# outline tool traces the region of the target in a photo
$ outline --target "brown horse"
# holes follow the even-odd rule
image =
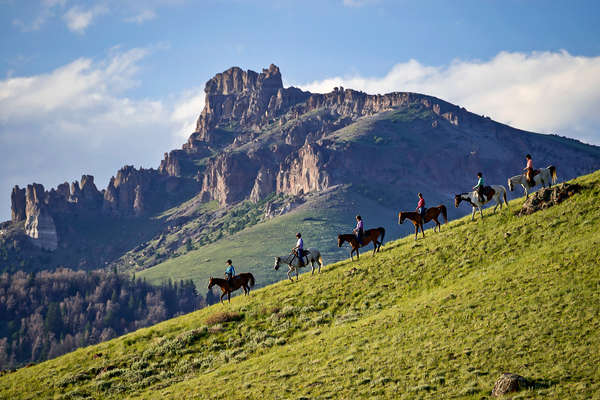
[[[359,259],[359,248],[367,245],[372,242],[374,246],[373,255],[377,251],[378,253],[383,243],[385,233],[385,229],[382,227],[378,227],[380,228],[370,229],[365,231],[361,241],[363,242],[360,246],[355,234],[342,234],[338,235],[338,247],[341,247],[344,242],[347,242],[351,245],[352,249],[350,253],[352,261],[353,259],[353,253],[356,252],[357,260]],[[379,242],[379,237],[382,239]]]
[[[439,215],[442,214],[442,215],[446,224],[447,222],[447,210],[444,205],[440,205],[436,207],[432,207],[427,209],[423,218],[421,216],[418,212],[406,212],[404,211],[399,213],[398,223],[401,224],[407,219],[411,220],[415,227],[415,240],[417,240],[418,231],[420,226],[424,238],[425,237],[423,228],[423,224],[428,222],[432,220],[435,221],[436,225],[434,228],[434,233],[437,227],[439,232],[441,228],[441,224],[438,220]]]
[[[227,279],[216,278],[210,277],[208,287],[210,290],[214,285],[218,285],[222,289],[222,294],[220,298],[222,304],[223,302],[223,297],[227,294],[230,303],[230,294],[241,287],[244,289],[245,296],[249,294],[250,288],[254,286],[255,280],[251,273],[243,273],[234,276],[229,282]]]

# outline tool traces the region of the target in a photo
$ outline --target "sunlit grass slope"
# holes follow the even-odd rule
[[[278,281],[286,277],[285,271],[273,272],[274,257],[288,254],[296,242],[295,233],[302,232],[306,247],[319,249],[327,265],[346,258],[349,254],[349,247],[337,248],[337,237],[338,233],[350,233],[355,225],[355,214],[359,209],[367,222],[367,228],[386,226],[386,241],[391,238],[398,237],[410,227],[398,226],[396,212],[358,194],[344,189],[339,190],[311,200],[295,211],[260,223],[187,253],[137,273],[136,276],[157,284],[171,279],[175,281],[193,279],[201,292],[205,291],[210,276],[224,276],[225,260],[232,259],[238,272],[251,272],[256,278],[257,286],[261,287]],[[367,253],[372,250],[372,245],[360,251]]]
[[[577,180],[585,189],[560,205],[521,218],[514,215],[523,200],[510,203],[512,209],[473,223],[464,218],[447,224],[439,235],[427,230],[427,237],[415,243],[411,236],[389,244],[376,257],[364,256],[360,262],[343,261],[328,266],[320,276],[301,275],[299,283],[281,282],[251,293],[249,297],[236,297],[230,305],[216,305],[182,317],[0,377],[0,397],[7,398],[282,398],[454,398],[477,399],[488,397],[498,375],[507,371],[523,375],[534,383],[533,389],[519,393],[518,398],[590,399],[600,394],[600,229],[600,171]],[[229,322],[217,322],[230,311]]]

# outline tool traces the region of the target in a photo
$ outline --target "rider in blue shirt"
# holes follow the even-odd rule
[[[230,281],[235,275],[235,269],[233,265],[232,264],[232,260],[230,259],[228,259],[226,263],[227,267],[225,273],[226,277],[227,275],[227,280]]]

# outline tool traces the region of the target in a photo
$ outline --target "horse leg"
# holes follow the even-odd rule
[[[423,238],[425,237],[423,223],[421,220],[420,226]]]
[[[311,276],[314,275],[314,271],[315,269],[314,264],[314,260],[311,259]]]
[[[474,216],[476,212],[476,207],[473,207],[472,212],[472,216],[471,220],[474,221]]]
[[[299,268],[295,268],[296,277],[296,281],[297,281],[299,280],[298,269]]]
[[[227,295],[227,291],[223,290],[222,294],[220,298],[221,304],[223,304],[223,299],[225,295],[226,293]]]
[[[418,234],[419,225],[416,222],[415,224],[415,241],[417,240]]]
[[[377,240],[374,240],[373,243],[374,247],[373,252],[373,254],[374,256],[377,250],[377,242],[378,244]]]
[[[287,273],[287,275],[291,282],[293,283],[293,279],[291,277],[292,268],[290,266],[289,269]]]
[[[480,207],[478,207],[480,214],[482,220],[483,218],[482,208]]]

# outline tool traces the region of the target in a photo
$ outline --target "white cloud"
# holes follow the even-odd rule
[[[200,112],[204,108],[205,98],[204,91],[199,88],[195,90],[186,91],[175,104],[170,115],[170,120],[174,122],[176,125],[175,135],[185,141],[196,128],[196,121]]]
[[[79,34],[83,34],[93,21],[93,19],[108,12],[108,8],[104,5],[98,5],[86,10],[79,6],[75,6],[69,9],[63,16],[69,30]]]
[[[30,20],[23,21],[22,19],[13,19],[13,25],[19,28],[21,31],[26,32],[36,31],[42,28],[47,21],[49,19],[54,17],[56,13],[56,9],[64,7],[66,3],[66,0],[42,0],[39,7],[34,7],[34,13]]]
[[[181,146],[194,129],[194,124],[204,103],[202,90],[176,94],[164,99],[134,99],[127,96],[127,90],[137,85],[136,76],[141,62],[153,50],[137,48],[125,51],[114,48],[106,59],[98,62],[85,58],[81,58],[45,74],[26,77],[8,77],[0,82],[0,157],[3,161],[3,167],[0,171],[0,221],[9,218],[9,196],[11,187],[17,184],[22,186],[35,181],[50,187],[64,181],[78,179],[85,173],[95,175],[98,188],[106,187],[109,178],[124,164],[157,168],[164,152]]]
[[[127,22],[141,24],[144,22],[155,19],[157,15],[156,15],[155,11],[154,11],[150,9],[146,9],[133,16],[126,18],[125,17],[125,22]]]
[[[384,77],[364,77],[360,76],[334,77],[301,85],[302,89],[317,92],[327,92],[338,86],[360,90],[370,93],[385,93],[395,91],[410,91],[432,95],[464,107],[478,114],[485,114],[496,120],[521,129],[546,133],[553,133],[576,138],[589,143],[600,144],[600,91],[600,57],[574,56],[565,51],[557,52],[534,52],[530,53],[502,52],[490,60],[479,61],[456,60],[445,66],[428,66],[413,60],[395,65]]]

